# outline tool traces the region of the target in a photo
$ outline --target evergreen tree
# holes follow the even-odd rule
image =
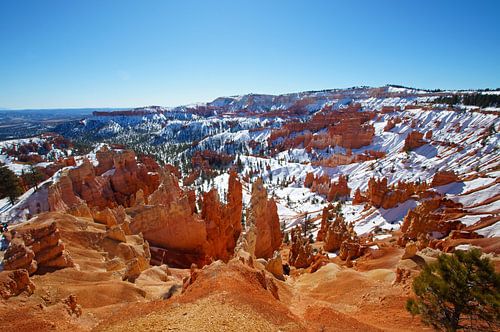
[[[35,190],[38,190],[38,184],[42,181],[43,181],[44,176],[43,175],[34,165],[30,165],[29,171],[26,175],[25,173],[25,178],[29,187],[35,187]]]
[[[437,262],[427,265],[420,274],[414,279],[413,288],[417,298],[407,300],[406,309],[413,315],[420,315],[423,322],[437,329],[448,331],[454,331],[461,329],[482,330],[491,331],[500,329],[500,274],[496,273],[493,265],[488,258],[481,258],[481,252],[477,248],[466,252],[457,250],[453,255],[443,254],[439,256]]]
[[[17,197],[22,194],[22,191],[19,179],[7,166],[3,165],[0,168],[0,198],[8,197],[11,203],[14,204]]]

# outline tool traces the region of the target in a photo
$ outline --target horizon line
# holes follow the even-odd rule
[[[346,90],[360,88],[373,88],[392,87],[410,89],[429,92],[459,92],[476,91],[480,92],[493,91],[500,91],[500,87],[494,88],[479,88],[457,89],[444,89],[438,88],[434,89],[424,88],[419,88],[407,86],[400,84],[385,84],[387,85],[375,86],[362,85],[346,87],[328,88],[317,90],[306,90],[276,94],[252,92],[234,95],[223,95],[216,97],[210,101],[204,101],[192,102],[185,104],[166,106],[168,105],[150,104],[148,105],[126,106],[121,107],[117,106],[107,106],[103,107],[97,106],[90,106],[50,107],[35,107],[31,108],[21,107],[10,108],[0,107],[0,111],[18,111],[41,110],[65,110],[106,109],[125,110],[137,108],[152,107],[157,106],[161,107],[172,108],[212,102],[219,98],[234,98],[249,95],[258,95],[277,96],[301,93],[310,93],[337,90]]]

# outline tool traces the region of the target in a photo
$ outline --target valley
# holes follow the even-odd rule
[[[8,226],[0,253],[1,329],[100,331],[172,330],[195,331],[245,330],[254,331],[412,331],[433,330],[404,309],[406,300],[413,295],[412,282],[428,263],[437,262],[439,255],[478,248],[499,270],[500,238],[500,105],[491,96],[487,105],[468,105],[461,102],[482,100],[477,95],[498,96],[498,91],[459,91],[423,90],[390,85],[381,87],[361,87],[272,95],[253,94],[218,98],[211,102],[175,107],[150,106],[126,110],[99,110],[64,119],[35,135],[0,137],[0,162],[19,179],[20,195],[0,199],[0,221]]]

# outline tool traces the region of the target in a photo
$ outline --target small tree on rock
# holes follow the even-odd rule
[[[500,328],[500,274],[496,273],[493,265],[488,258],[481,258],[481,252],[477,248],[469,251],[457,251],[452,255],[443,254],[439,256],[437,262],[427,265],[420,274],[414,279],[413,288],[417,298],[407,300],[406,309],[413,315],[421,315],[422,322],[437,329],[448,331],[455,331],[459,329],[492,331]]]

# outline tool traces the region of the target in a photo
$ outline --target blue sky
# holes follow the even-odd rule
[[[450,88],[454,89],[500,87],[500,1],[421,0],[337,1],[279,1],[267,0],[197,1],[59,0],[0,0],[0,107],[14,108],[85,107],[123,107],[149,105],[171,106],[214,99],[219,96],[249,93],[280,93],[361,85],[381,86],[389,83],[428,88]]]

